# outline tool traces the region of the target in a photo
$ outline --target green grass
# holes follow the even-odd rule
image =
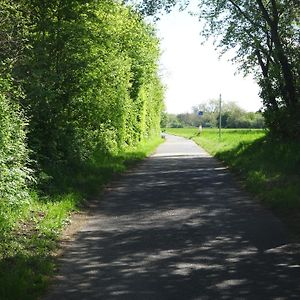
[[[10,219],[9,222],[14,224],[7,231],[4,237],[2,236],[0,252],[0,299],[36,299],[39,294],[46,288],[49,277],[52,275],[55,266],[51,257],[51,253],[56,247],[60,231],[63,225],[67,223],[70,212],[75,210],[77,204],[81,199],[79,195],[69,193],[56,198],[52,197],[42,199],[36,195],[32,195],[32,199],[26,204],[19,208],[14,210],[14,214],[7,210],[6,212]]]
[[[224,129],[219,140],[218,129],[204,129],[199,137],[197,128],[179,128],[177,129],[167,129],[168,133],[182,136],[192,139],[213,155],[230,167],[243,180],[245,187],[266,205],[272,209],[286,221],[296,235],[300,236],[300,228],[299,224],[300,210],[300,143],[293,141],[278,141],[270,139],[264,130],[231,129]]]
[[[71,213],[81,209],[86,201],[92,196],[96,196],[104,185],[115,175],[123,172],[131,165],[148,156],[163,140],[159,138],[148,143],[143,144],[136,148],[128,149],[127,151],[114,156],[103,158],[99,157],[84,165],[76,165],[63,169],[51,168],[50,172],[51,176],[45,176],[42,193],[33,192],[32,197],[21,206],[0,206],[0,300],[31,300],[36,299],[44,292],[55,269],[55,264],[52,255],[57,246],[62,228],[69,223]],[[49,181],[52,176],[55,180]]]

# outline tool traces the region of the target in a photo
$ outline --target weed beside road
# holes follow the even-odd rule
[[[255,195],[265,204],[285,219],[295,233],[300,237],[300,172],[300,144],[293,141],[278,141],[270,139],[264,130],[235,129],[224,129],[220,139],[218,133],[218,129],[205,129],[199,136],[197,128],[174,128],[166,130],[168,133],[190,138],[227,165],[242,178],[245,185],[248,190]]]

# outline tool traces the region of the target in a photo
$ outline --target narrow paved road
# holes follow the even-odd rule
[[[300,299],[300,263],[297,245],[288,244],[286,232],[282,224],[267,211],[250,199],[240,188],[228,171],[219,163],[208,155],[191,141],[179,137],[167,136],[166,143],[160,146],[155,155],[145,161],[112,184],[105,192],[100,202],[94,202],[93,212],[86,226],[76,235],[76,239],[68,249],[60,260],[60,273],[54,286],[45,299],[106,299],[126,300],[143,299],[184,299]]]

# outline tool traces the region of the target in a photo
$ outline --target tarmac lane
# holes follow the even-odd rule
[[[261,206],[248,195],[225,167],[200,148],[192,141],[178,137],[166,135],[166,141],[157,149],[156,153],[109,185],[99,199],[91,202],[91,212],[85,226],[76,233],[74,241],[67,247],[59,260],[59,271],[53,284],[44,300],[71,299],[114,299],[118,300],[149,299],[154,300],[167,299],[174,300],[179,299],[300,299],[300,246],[289,242],[287,232],[283,224],[267,210]]]

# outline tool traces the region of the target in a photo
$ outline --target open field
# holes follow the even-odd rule
[[[38,194],[33,192],[31,199],[21,207],[1,207],[0,213],[0,299],[10,300],[14,299],[30,300],[37,299],[47,286],[50,277],[56,268],[52,255],[57,248],[62,228],[69,223],[71,213],[82,209],[89,198],[98,194],[101,189],[113,176],[126,170],[129,165],[147,156],[161,143],[163,139],[157,139],[147,144],[141,145],[139,147],[113,157],[102,159],[97,158],[87,166],[77,166],[71,169],[60,171],[55,182],[45,184],[44,191]]]
[[[243,179],[244,186],[265,204],[286,220],[296,235],[300,236],[299,216],[300,216],[300,144],[295,142],[280,142],[269,139],[264,130],[232,129],[226,129],[222,130],[221,140],[219,138],[217,129],[204,129],[199,137],[197,128],[174,128],[166,130],[168,133],[182,136],[193,139],[197,143],[228,166]]]

